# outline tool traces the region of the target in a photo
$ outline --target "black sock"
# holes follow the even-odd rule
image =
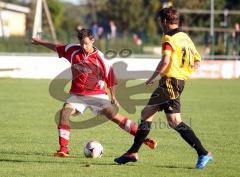
[[[177,126],[176,126],[175,130],[179,133],[184,140],[197,151],[198,156],[205,155],[209,154],[208,153],[208,151],[206,151],[206,150],[202,145],[200,141],[197,137],[192,129],[187,125],[183,122],[182,122]]]
[[[134,142],[130,149],[126,152],[130,153],[136,153],[138,152],[140,148],[150,131],[151,123],[153,122],[145,121],[141,120],[141,122],[139,126],[138,125],[138,129],[134,139]]]

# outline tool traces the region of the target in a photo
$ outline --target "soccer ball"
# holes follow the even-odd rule
[[[84,153],[85,157],[90,158],[100,158],[103,154],[103,146],[97,141],[89,141],[84,147]]]

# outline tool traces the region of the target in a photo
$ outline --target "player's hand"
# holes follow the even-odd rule
[[[41,44],[42,40],[39,38],[32,38],[32,44],[39,45],[37,44]]]
[[[200,65],[200,61],[195,61],[193,66],[192,69],[195,70],[199,69]]]
[[[111,98],[111,103],[117,106],[118,108],[119,106],[119,104],[116,98],[114,97]]]
[[[155,81],[156,80],[150,79],[149,78],[146,82],[147,87],[148,86],[152,86]]]

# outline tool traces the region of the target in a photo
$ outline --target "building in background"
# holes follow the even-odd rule
[[[0,2],[0,37],[18,36],[22,36],[26,35],[27,16],[28,13],[30,13],[30,8],[13,4],[2,2]]]

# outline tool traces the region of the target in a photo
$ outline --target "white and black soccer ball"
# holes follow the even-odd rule
[[[103,154],[103,146],[97,141],[89,141],[84,147],[84,153],[85,157],[90,158],[100,158]]]

